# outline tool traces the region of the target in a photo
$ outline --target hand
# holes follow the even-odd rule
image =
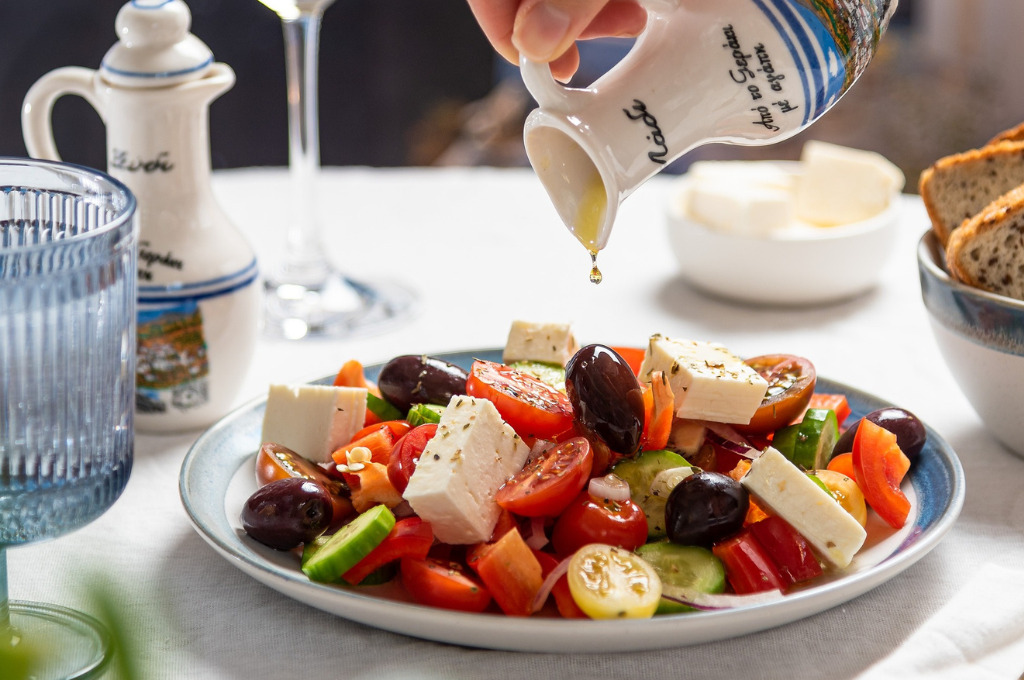
[[[520,53],[533,61],[550,63],[553,76],[564,82],[569,80],[579,66],[579,54],[575,40],[600,37],[635,37],[645,28],[647,13],[635,0],[468,0],[470,7],[487,38],[502,56],[518,66]]]

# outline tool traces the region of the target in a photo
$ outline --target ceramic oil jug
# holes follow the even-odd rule
[[[256,260],[249,243],[218,206],[211,189],[208,113],[210,102],[234,86],[234,73],[228,65],[215,62],[209,48],[190,32],[191,13],[182,0],[133,0],[122,7],[114,22],[119,41],[107,52],[98,71],[77,67],[60,68],[42,77],[27,93],[22,112],[23,134],[31,156],[59,160],[50,124],[53,103],[64,94],[82,96],[97,110],[106,126],[107,172],[125,183],[137,197],[140,230],[138,327],[136,391],[136,428],[141,431],[179,431],[207,426],[229,410],[246,375],[258,332],[260,302]]]

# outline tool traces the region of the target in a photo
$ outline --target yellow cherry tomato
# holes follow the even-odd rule
[[[660,578],[651,565],[633,552],[605,544],[589,544],[577,550],[570,561],[568,569],[568,583],[573,599],[583,612],[595,619],[636,618],[649,618],[656,612],[661,597],[662,587]]]
[[[818,469],[812,473],[830,490],[840,505],[858,521],[862,526],[866,526],[867,512],[865,496],[855,481],[846,475],[836,471],[827,469]]]

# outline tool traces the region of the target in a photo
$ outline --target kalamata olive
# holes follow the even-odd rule
[[[685,478],[674,487],[668,498],[665,513],[668,538],[673,542],[685,545],[711,546],[715,542],[741,529],[749,506],[749,493],[735,480],[723,474],[709,471],[699,471]]]
[[[241,512],[241,522],[244,530],[254,539],[270,547],[280,550],[289,550],[314,539],[326,530],[332,519],[332,501],[326,489],[318,482],[298,477],[292,477],[275,481],[260,488],[248,499]]]
[[[576,423],[586,437],[595,437],[608,446],[613,453],[632,457],[639,449],[644,420],[643,390],[629,365],[618,353],[606,346],[594,344],[581,348],[570,360],[566,368],[566,391],[573,408]]]
[[[377,381],[381,394],[385,399],[403,412],[407,411],[413,404],[424,403],[447,405],[453,395],[466,394],[467,371],[457,366],[437,358],[424,355],[403,355],[394,358],[382,367]]]
[[[913,462],[923,449],[927,436],[923,423],[912,413],[901,408],[895,407],[886,407],[867,414],[865,418],[896,435],[898,444],[905,455]],[[846,430],[837,441],[833,451],[833,456],[852,451],[854,436],[861,421],[857,421]]]

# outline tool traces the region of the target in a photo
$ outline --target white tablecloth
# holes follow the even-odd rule
[[[959,522],[935,550],[904,573],[862,597],[799,622],[728,641],[653,652],[607,655],[545,655],[468,649],[409,638],[356,624],[299,604],[249,578],[209,547],[190,525],[177,494],[180,462],[198,433],[165,436],[137,435],[135,468],[124,495],[101,519],[69,536],[9,551],[10,591],[14,599],[47,601],[89,609],[84,583],[99,572],[114,580],[117,601],[133,622],[132,639],[147,678],[562,678],[628,677],[643,678],[851,678],[894,650],[950,599],[970,576],[988,562],[1010,567],[1024,562],[1024,496],[1020,488],[1024,464],[988,435],[940,359],[920,298],[914,247],[927,222],[917,199],[907,199],[898,247],[877,290],[845,303],[810,309],[756,309],[709,299],[688,287],[679,276],[665,234],[663,214],[670,178],[655,178],[625,202],[609,246],[599,259],[606,280],[598,287],[588,282],[589,257],[565,231],[534,175],[528,170],[466,169],[326,170],[318,206],[329,251],[356,276],[392,278],[413,287],[420,296],[415,318],[386,334],[343,341],[260,341],[249,378],[237,398],[239,404],[265,393],[267,383],[304,381],[332,373],[349,357],[372,363],[400,354],[502,346],[512,318],[572,321],[582,342],[642,344],[651,332],[723,342],[741,356],[783,351],[810,357],[821,375],[852,385],[911,410],[940,432],[959,454],[967,475],[967,499]],[[226,212],[243,228],[265,263],[281,248],[288,193],[287,174],[279,168],[215,173],[215,190]]]

